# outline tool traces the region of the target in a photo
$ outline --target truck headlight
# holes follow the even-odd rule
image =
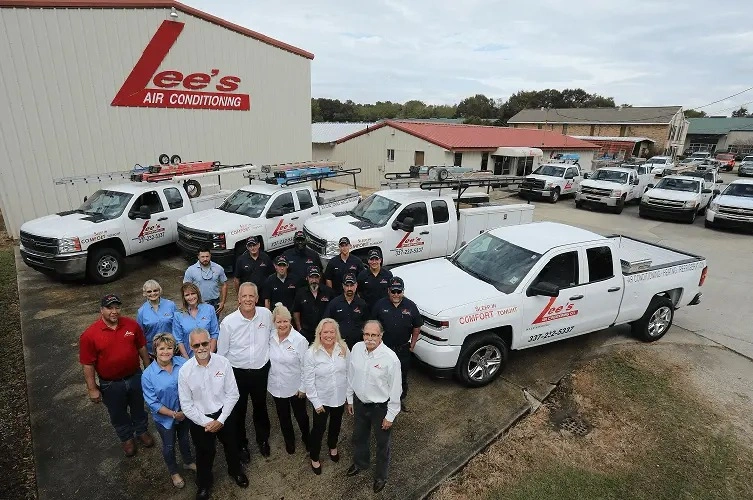
[[[225,249],[226,247],[225,233],[211,233],[212,243],[212,249]]]
[[[689,200],[684,203],[684,207],[689,208],[695,207],[697,206],[697,202],[694,200]]]
[[[709,209],[715,212],[718,211],[719,207],[719,204],[716,202],[712,202],[710,205]]]
[[[622,191],[620,190],[612,190],[611,192],[611,196],[614,197],[619,197],[622,195]]]
[[[326,255],[334,255],[338,253],[339,251],[339,247],[336,241],[329,241],[326,243],[325,254]]]
[[[78,237],[74,237],[72,238],[62,238],[58,240],[58,253],[62,254],[67,253],[71,253],[81,251],[81,246],[80,241]]]

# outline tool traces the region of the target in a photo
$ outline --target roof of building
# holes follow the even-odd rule
[[[680,106],[666,106],[662,107],[626,107],[604,108],[582,108],[524,109],[507,121],[513,124],[519,123],[523,124],[530,123],[537,124],[541,123],[596,124],[666,124],[670,123],[675,114],[683,108]]]
[[[642,142],[656,142],[651,139],[646,137],[622,137],[600,136],[579,136],[571,136],[573,137],[587,141],[594,142],[592,141],[611,142],[629,142],[633,143]]]
[[[376,129],[389,126],[424,140],[448,150],[491,150],[501,147],[532,147],[544,149],[577,150],[586,150],[601,149],[597,145],[552,131],[533,129],[521,129],[502,127],[473,125],[385,120],[369,128],[354,133],[338,140],[337,143],[342,143]]]
[[[698,135],[702,134],[709,135],[724,135],[734,130],[744,130],[753,131],[753,118],[733,117],[706,117],[704,118],[693,118],[689,119],[690,123],[687,134],[694,134]]]
[[[338,142],[338,140],[373,126],[378,122],[316,122],[312,124],[312,143],[319,144]]]
[[[174,8],[178,11],[196,17],[267,44],[295,54],[308,59],[314,59],[314,54],[299,48],[246,28],[173,0],[0,0],[0,8],[6,7],[33,8],[73,8],[96,9],[114,9],[163,8],[167,9]]]

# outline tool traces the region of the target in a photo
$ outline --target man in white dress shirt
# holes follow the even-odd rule
[[[180,370],[178,379],[179,397],[182,411],[191,422],[190,431],[196,450],[197,482],[197,499],[208,499],[213,485],[213,477],[212,468],[216,450],[216,441],[218,438],[223,445],[229,475],[233,478],[238,486],[245,488],[250,484],[241,467],[238,445],[232,420],[232,411],[238,400],[239,395],[232,369],[227,359],[217,354],[211,354],[209,333],[203,329],[197,328],[190,333],[190,343],[195,355],[184,363]]]
[[[402,389],[400,361],[394,352],[382,343],[383,329],[379,321],[371,320],[366,322],[363,328],[363,342],[356,343],[351,352],[347,378],[347,409],[349,414],[354,415],[353,446],[354,462],[347,471],[347,476],[354,476],[370,466],[370,431],[374,431],[376,442],[376,456],[373,489],[375,493],[381,491],[386,484],[390,453],[390,441],[392,424],[401,407],[400,398]]]
[[[258,289],[255,284],[247,282],[240,285],[238,293],[238,309],[224,318],[220,325],[220,333],[217,344],[217,353],[226,357],[232,366],[239,392],[239,399],[234,411],[233,418],[240,449],[240,458],[243,463],[249,463],[250,457],[246,427],[246,417],[249,395],[251,399],[256,440],[262,455],[268,458],[270,454],[269,438],[270,432],[270,421],[267,408],[267,395],[268,377],[270,368],[269,345],[270,337],[275,330],[271,312],[267,308],[256,305],[258,298]]]

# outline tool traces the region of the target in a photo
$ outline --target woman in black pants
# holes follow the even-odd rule
[[[315,332],[315,340],[305,355],[304,368],[304,385],[307,396],[314,408],[313,423],[309,444],[309,451],[312,469],[315,474],[321,474],[322,466],[319,460],[322,440],[329,418],[329,424],[327,441],[330,459],[335,462],[340,461],[337,446],[346,399],[347,375],[347,367],[350,353],[345,342],[342,340],[337,322],[330,318],[324,318],[319,323]]]

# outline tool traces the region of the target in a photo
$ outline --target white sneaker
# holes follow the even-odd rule
[[[195,463],[191,463],[189,464],[184,464],[184,469],[195,471],[197,470],[196,464]]]

